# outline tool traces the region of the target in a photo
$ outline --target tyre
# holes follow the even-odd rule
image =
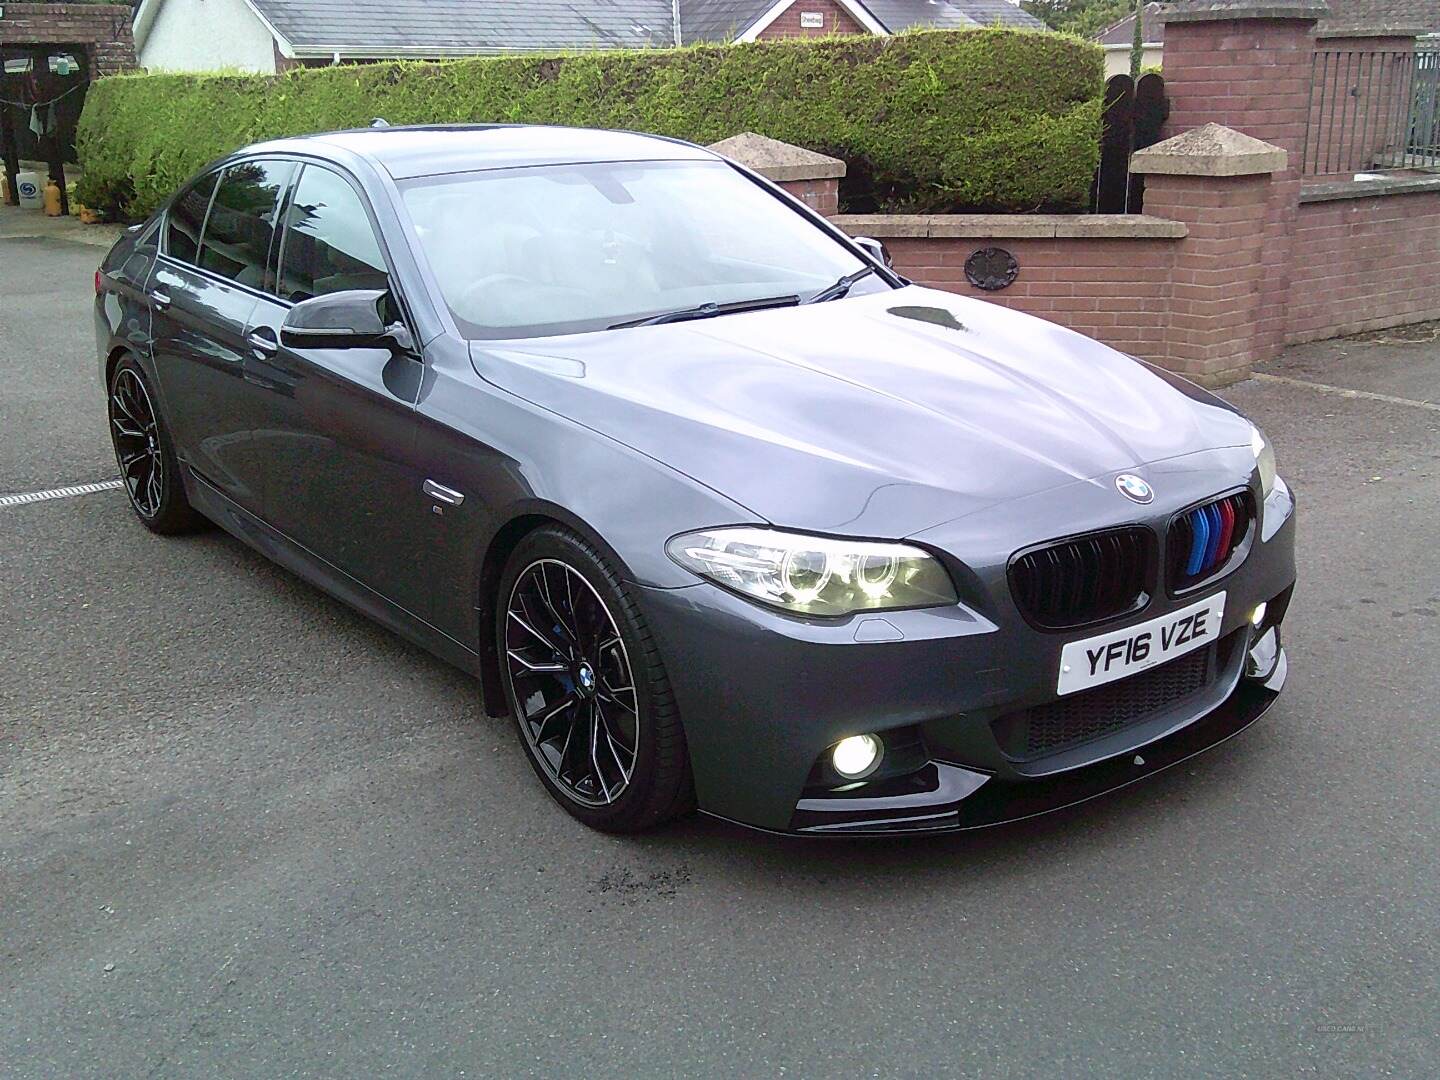
[[[204,519],[191,507],[186,496],[173,442],[155,403],[156,399],[143,372],[131,357],[126,357],[116,367],[111,377],[107,407],[111,437],[119,469],[133,510],[143,525],[157,534],[170,535],[193,531],[206,525]]]
[[[574,533],[559,527],[544,527],[524,537],[508,561],[496,595],[496,638],[507,703],[531,765],[553,798],[582,823],[607,832],[635,832],[649,829],[693,808],[693,791],[688,752],[676,704],[652,635],[618,575],[599,551]]]

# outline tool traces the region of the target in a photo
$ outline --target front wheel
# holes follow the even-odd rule
[[[581,822],[604,831],[635,832],[651,828],[688,810],[694,804],[688,754],[676,704],[653,639],[637,606],[601,552],[567,529],[546,527],[528,535],[511,555],[501,580],[496,609],[496,635],[507,702],[530,762],[552,797]]]

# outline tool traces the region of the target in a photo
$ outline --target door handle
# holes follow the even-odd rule
[[[257,356],[262,359],[274,355],[279,350],[279,344],[272,331],[267,328],[263,328],[252,331],[246,338],[246,343]]]
[[[172,303],[172,299],[168,292],[161,289],[157,289],[150,292],[149,297],[151,303],[155,310],[162,312],[170,308]]]
[[[439,503],[457,507],[464,503],[465,497],[463,493],[447,487],[427,478],[422,485],[423,492]]]

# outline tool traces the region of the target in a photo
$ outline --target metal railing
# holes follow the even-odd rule
[[[1302,173],[1308,175],[1337,175],[1379,170],[1440,168],[1440,43],[1424,43],[1411,50],[1320,49],[1314,55]]]
[[[1424,160],[1428,167],[1440,166],[1440,40],[1417,46],[1414,84],[1412,89],[1411,126],[1408,152]]]

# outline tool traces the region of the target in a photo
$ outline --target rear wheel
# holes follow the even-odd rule
[[[186,496],[171,438],[163,423],[153,395],[144,374],[132,358],[126,357],[115,367],[109,388],[108,411],[110,431],[118,465],[132,508],[143,525],[154,532],[167,535],[188,532],[204,526],[204,520],[190,505]]]
[[[651,634],[620,578],[596,549],[568,530],[549,526],[526,536],[511,556],[500,584],[496,634],[507,701],[531,765],[556,801],[586,825],[607,831],[632,832],[650,828],[691,808],[693,800],[687,750],[674,698]]]

